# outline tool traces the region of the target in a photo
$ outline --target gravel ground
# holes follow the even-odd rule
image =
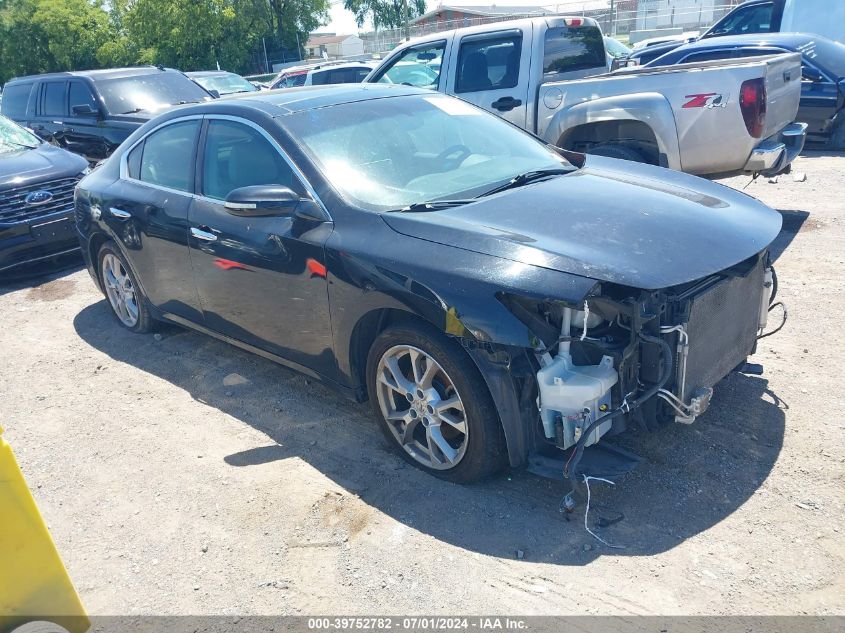
[[[778,183],[740,178],[725,181],[782,211],[785,228],[775,244],[781,295],[791,314],[784,331],[763,341],[753,361],[766,367],[762,376],[731,375],[719,385],[711,409],[692,426],[675,425],[651,436],[628,434],[624,443],[648,460],[612,487],[593,485],[599,515],[624,514],[624,520],[597,532],[622,550],[606,547],[584,532],[583,508],[568,518],[557,510],[566,487],[521,472],[468,488],[441,482],[408,466],[390,451],[364,405],[354,404],[267,361],[198,334],[168,327],[159,335],[132,335],[119,328],[85,270],[68,271],[49,279],[0,287],[0,419],[88,611],[93,614],[459,614],[845,614],[845,401],[837,378],[845,353],[841,325],[845,302],[845,154],[810,154],[795,163],[809,180],[781,177]]]

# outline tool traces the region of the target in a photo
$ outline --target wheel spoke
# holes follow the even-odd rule
[[[435,411],[439,419],[466,435],[466,421],[464,415],[463,403],[456,395],[451,398],[443,401],[435,405]],[[459,414],[452,412],[458,410]]]
[[[398,359],[395,357],[391,357],[386,360],[385,365],[394,381],[394,385],[387,382],[385,383],[401,394],[406,394],[413,391],[413,384],[403,374],[398,364]]]
[[[134,320],[138,318],[138,309],[133,297],[132,299],[126,298],[125,305],[128,313],[130,317]]]
[[[426,368],[418,380],[417,383],[425,390],[431,389],[433,385],[432,383],[433,379],[437,372],[438,368],[437,364],[427,357],[425,356]]]
[[[118,288],[118,280],[115,275],[112,269],[109,267],[106,271],[105,279],[108,286],[115,290]]]
[[[430,453],[433,459],[437,459],[437,461],[443,462],[443,460],[435,457],[435,453],[439,451],[442,455],[446,463],[453,463],[457,457],[458,451],[451,446],[442,434],[440,428],[436,426],[427,427],[427,436]],[[434,450],[436,445],[437,451]]]
[[[407,419],[407,421],[402,433],[401,442],[404,445],[410,443],[413,439],[414,432],[418,425],[420,421],[420,417],[414,418],[410,418],[410,415]]]

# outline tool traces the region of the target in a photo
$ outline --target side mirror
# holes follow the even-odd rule
[[[247,217],[285,216],[292,214],[300,201],[300,196],[288,187],[277,185],[257,185],[238,188],[230,192],[224,201],[224,208],[232,215]]]
[[[802,79],[808,81],[815,83],[821,82],[825,79],[818,69],[806,66],[802,68]]]
[[[219,99],[221,95],[220,94],[218,90],[214,89],[208,89],[207,91],[213,98],[218,99]]]
[[[73,105],[71,108],[72,114],[76,116],[98,116],[100,113],[89,104],[80,104],[78,105]]]

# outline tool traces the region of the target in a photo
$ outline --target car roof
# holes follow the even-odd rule
[[[30,81],[40,79],[64,78],[77,77],[86,77],[94,80],[98,80],[114,79],[145,75],[161,72],[180,72],[170,68],[161,68],[153,66],[143,66],[139,67],[130,67],[109,69],[62,72],[23,76],[10,79],[8,83],[20,81]]]
[[[417,37],[405,42],[400,42],[394,50],[403,49],[421,44],[448,39],[457,35],[463,36],[486,33],[498,30],[506,30],[518,28],[526,28],[545,23],[549,28],[561,27],[565,26],[567,20],[580,20],[583,27],[599,27],[598,22],[593,18],[576,15],[553,14],[539,17],[521,18],[506,20],[499,22],[463,27],[442,31],[438,31],[434,33]]]
[[[704,49],[745,46],[759,46],[772,45],[790,49],[796,49],[814,40],[830,40],[822,36],[806,33],[756,33],[750,34],[712,37],[706,38],[678,47],[675,51],[679,52]]]
[[[215,101],[180,108],[180,112],[211,107],[217,105],[241,105],[258,109],[274,116],[280,116],[320,108],[349,103],[392,97],[417,95],[434,96],[439,94],[428,89],[389,84],[359,84],[334,84],[283,89],[225,96]]]

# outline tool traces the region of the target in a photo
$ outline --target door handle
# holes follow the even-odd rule
[[[130,213],[124,210],[114,207],[110,207],[109,211],[111,215],[117,218],[122,219],[127,219],[131,217]]]
[[[495,109],[503,112],[512,110],[522,104],[522,101],[509,96],[506,97],[503,97],[492,103],[491,106]]]
[[[192,236],[198,239],[203,241],[212,242],[217,240],[217,236],[211,232],[200,229],[201,228],[191,227],[190,232]]]

